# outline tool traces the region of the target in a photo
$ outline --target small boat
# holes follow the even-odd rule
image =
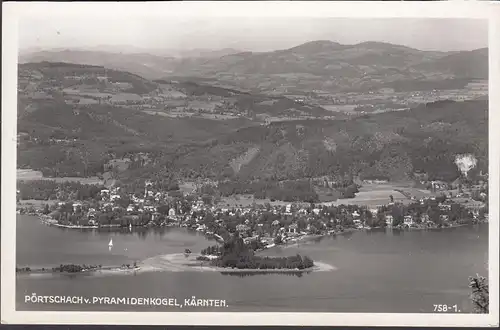
[[[110,249],[112,246],[113,248],[113,243],[111,238],[108,245]]]

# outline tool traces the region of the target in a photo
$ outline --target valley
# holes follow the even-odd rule
[[[18,139],[18,167],[40,171],[47,178],[70,177],[95,177],[112,184],[141,185],[144,180],[158,178],[174,182],[196,182],[201,188],[207,180],[216,184],[215,193],[225,198],[237,195],[251,194],[257,199],[293,201],[329,202],[370,195],[362,182],[375,179],[403,182],[409,187],[421,185],[420,176],[425,175],[425,185],[436,180],[451,182],[461,176],[453,158],[458,154],[473,153],[479,162],[471,175],[487,172],[487,124],[488,116],[487,83],[481,59],[488,54],[483,50],[454,53],[421,51],[392,44],[370,43],[343,45],[327,41],[314,41],[290,49],[264,53],[237,53],[205,58],[170,58],[164,61],[155,55],[156,62],[144,55],[99,53],[75,51],[49,52],[23,55],[19,68]],[[156,77],[147,74],[140,76],[136,67],[129,66],[131,73],[119,70],[127,63],[146,61],[165,66]],[[301,65],[299,60],[308,60],[309,66]],[[468,64],[470,71],[458,70]],[[29,58],[40,61],[28,63]]]

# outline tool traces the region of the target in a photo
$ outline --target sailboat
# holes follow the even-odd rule
[[[113,243],[111,238],[108,245],[108,246],[110,250],[113,246]]]

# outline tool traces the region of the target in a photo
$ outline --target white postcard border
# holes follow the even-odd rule
[[[493,143],[500,140],[499,118],[500,88],[500,5],[485,2],[331,2],[178,2],[112,3],[108,2],[38,3],[21,3],[11,2],[2,4],[3,31],[2,37],[2,144],[1,275],[1,323],[20,324],[129,324],[174,325],[308,325],[395,326],[485,326],[498,325],[498,246],[499,194],[500,144]],[[15,211],[16,166],[17,58],[17,21],[22,16],[32,16],[45,11],[52,15],[66,17],[88,15],[89,21],[98,16],[109,17],[109,13],[119,16],[142,15],[146,16],[219,17],[239,16],[268,17],[320,17],[373,18],[405,17],[466,18],[489,19],[489,107],[489,188],[490,207],[489,254],[490,315],[374,313],[223,313],[133,312],[33,312],[15,311],[15,239],[16,234]]]

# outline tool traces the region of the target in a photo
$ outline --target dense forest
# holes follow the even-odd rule
[[[429,180],[440,180],[451,182],[461,175],[454,162],[457,154],[471,153],[478,159],[477,166],[469,174],[473,180],[481,171],[488,172],[488,101],[469,101],[461,102],[443,101],[430,103],[408,110],[356,116],[346,119],[326,120],[322,119],[279,122],[263,125],[249,119],[215,120],[196,118],[172,118],[150,115],[134,109],[103,105],[94,105],[79,109],[69,106],[57,97],[49,101],[37,101],[36,107],[28,111],[19,111],[18,132],[25,134],[18,147],[18,167],[43,171],[44,176],[57,177],[70,176],[83,177],[99,175],[107,170],[107,164],[113,159],[126,157],[133,158],[140,153],[147,153],[150,158],[148,162],[132,162],[130,167],[113,174],[117,179],[132,180],[157,175],[170,175],[187,179],[207,178],[224,182],[220,190],[223,195],[244,191],[253,193],[261,197],[291,201],[298,200],[317,201],[316,192],[303,180],[324,176],[341,177],[347,175],[364,179],[378,178],[399,181],[415,180],[414,173],[424,173]],[[306,107],[291,100],[275,99],[273,104],[263,103],[259,96],[224,89],[229,94],[238,94],[239,100],[236,105],[243,112],[266,112],[289,108]],[[67,75],[76,70],[90,70],[99,73],[104,69],[97,67],[77,66],[57,64],[64,68],[55,70],[49,65],[44,74],[57,80],[62,75]],[[148,82],[135,76],[109,71],[111,79],[136,81],[139,86]],[[235,170],[230,164],[251,149],[259,149],[254,156]],[[351,196],[354,189],[344,187],[338,197]],[[296,182],[284,187],[280,183],[287,180]]]
[[[31,180],[27,181],[18,181],[17,186],[19,193],[19,199],[24,200],[57,200],[89,200],[96,199],[104,187],[96,185],[84,184],[77,182],[64,182],[58,183],[52,180]]]
[[[340,178],[346,175],[363,179],[373,179],[403,181],[415,180],[419,177],[425,176],[427,180],[455,181],[461,174],[455,163],[456,154],[473,154],[477,160],[477,166],[468,173],[469,180],[479,179],[479,172],[488,173],[488,103],[484,101],[474,101],[458,102],[446,101],[426,104],[410,110],[360,116],[350,120],[315,120],[275,123],[268,126],[245,127],[221,136],[207,147],[194,148],[182,158],[173,160],[171,169],[180,171],[185,177],[192,178],[206,177],[221,181],[221,191],[224,196],[233,193],[254,193],[269,198],[284,194],[275,186],[280,182],[288,180],[298,182],[307,198],[316,200],[310,187],[301,183],[304,179],[325,176]],[[260,149],[258,154],[236,172],[229,166],[228,158],[240,155],[250,148],[256,146]],[[295,200],[293,194],[287,200]]]

